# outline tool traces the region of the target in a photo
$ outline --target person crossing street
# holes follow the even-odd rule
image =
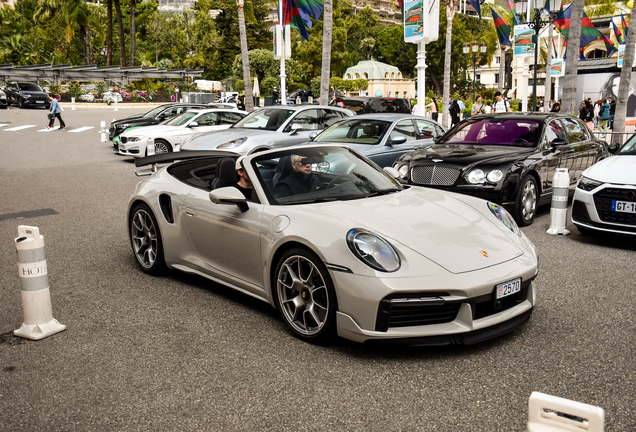
[[[59,120],[60,124],[60,130],[67,130],[66,125],[61,116],[61,108],[57,100],[53,94],[49,94],[50,110],[50,114],[48,115],[49,119],[49,124],[46,129],[53,129],[56,117]]]

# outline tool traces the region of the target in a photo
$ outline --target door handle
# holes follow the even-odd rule
[[[195,216],[197,215],[196,211],[193,210],[188,208],[185,208],[185,211],[187,215],[191,216]]]

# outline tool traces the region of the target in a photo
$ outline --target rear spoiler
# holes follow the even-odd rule
[[[239,157],[240,155],[233,152],[213,150],[208,150],[206,151],[188,151],[172,152],[149,156],[142,158],[136,159],[134,163],[136,168],[140,167],[149,166],[151,167],[139,170],[135,169],[136,176],[142,176],[149,175],[157,171],[157,165],[160,164],[171,163],[177,161],[211,157]]]

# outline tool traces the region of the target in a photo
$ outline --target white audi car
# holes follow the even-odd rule
[[[226,129],[246,116],[246,112],[234,109],[210,108],[212,109],[192,109],[158,125],[137,127],[131,127],[120,135],[117,150],[120,155],[129,156],[139,158],[147,156],[147,148],[150,138],[154,139],[154,154],[159,154],[179,151],[183,142],[191,135]]]
[[[127,216],[132,253],[143,272],[156,274],[166,267],[208,278],[266,302],[278,309],[284,322],[295,335],[307,341],[322,342],[337,335],[358,342],[386,341],[417,345],[472,344],[507,333],[528,321],[536,301],[537,250],[500,205],[470,196],[426,188],[403,186],[393,177],[399,174],[391,168],[384,170],[354,150],[344,146],[307,145],[260,152],[238,159],[238,154],[219,150],[157,155],[135,161],[138,175],[151,175],[139,183],[130,200]],[[254,189],[237,189],[237,173],[250,179]]]
[[[636,235],[636,134],[630,138],[615,155],[598,162],[583,172],[575,190],[572,207],[572,221],[577,227],[581,234],[587,235],[597,232],[609,232]]]

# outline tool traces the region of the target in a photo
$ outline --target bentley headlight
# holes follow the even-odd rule
[[[216,147],[219,149],[229,149],[237,147],[243,144],[247,139],[247,137],[243,137],[225,143],[218,146]]]
[[[500,181],[503,177],[503,173],[501,170],[497,169],[489,172],[486,177],[487,180],[492,183],[496,183]]]
[[[602,185],[604,183],[582,176],[581,176],[579,181],[577,185],[577,188],[582,189],[586,191],[590,191]]]
[[[476,169],[471,171],[470,171],[466,177],[467,182],[473,184],[478,184],[483,182],[485,178],[485,174],[484,173],[481,169]]]
[[[362,229],[354,228],[349,231],[347,235],[347,243],[349,248],[356,257],[373,269],[385,272],[392,272],[396,271],[400,268],[401,262],[399,256],[390,244],[380,237],[368,231]]]
[[[488,207],[495,217],[501,221],[506,227],[519,236],[521,236],[521,232],[518,226],[508,211],[501,206],[490,202],[487,202]]]
[[[406,178],[408,175],[408,165],[403,165],[399,167],[398,171],[400,178]]]

